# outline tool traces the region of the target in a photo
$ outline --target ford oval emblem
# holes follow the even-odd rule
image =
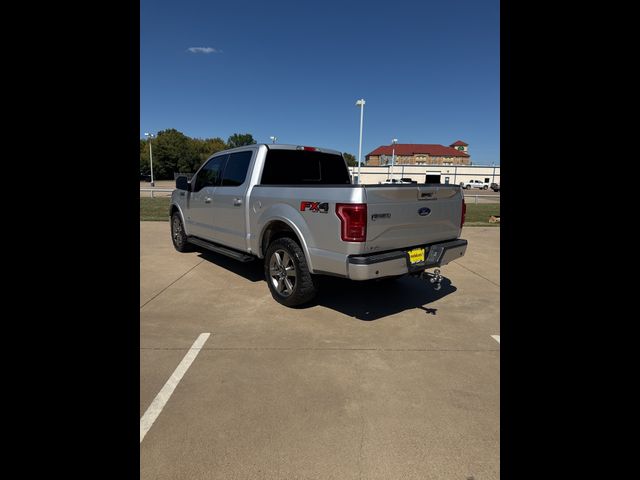
[[[426,216],[430,214],[431,213],[431,209],[427,207],[423,207],[418,210],[418,214],[421,216]]]

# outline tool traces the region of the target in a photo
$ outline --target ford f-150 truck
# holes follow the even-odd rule
[[[341,153],[330,149],[290,145],[260,144],[240,147],[216,153],[203,164],[190,181],[185,177],[177,177],[170,205],[171,235],[174,246],[180,253],[199,246],[245,262],[259,259],[264,262],[264,274],[273,298],[285,306],[296,306],[310,301],[317,293],[317,275],[332,275],[359,281],[398,277],[409,274],[423,277],[439,288],[441,277],[439,267],[465,255],[467,240],[459,239],[464,221],[466,208],[460,186],[437,184],[365,185],[352,183],[348,167]]]

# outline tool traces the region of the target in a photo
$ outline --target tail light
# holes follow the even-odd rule
[[[466,215],[466,204],[463,198],[462,204],[462,208],[461,219],[460,228],[462,228],[464,224]]]
[[[359,242],[366,242],[367,212],[367,204],[348,204],[338,203],[336,206],[336,213],[341,221],[341,237],[342,241]]]

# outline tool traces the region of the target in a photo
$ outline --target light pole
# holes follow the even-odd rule
[[[150,168],[151,180],[150,184],[153,188],[154,184],[153,170],[152,155],[152,150],[151,139],[155,137],[155,135],[151,133],[146,132],[145,135],[149,140],[150,160]]]
[[[393,139],[392,142],[392,153],[391,172],[391,177],[393,180],[393,168],[395,164],[395,145],[396,145],[398,141],[397,139]]]
[[[361,106],[360,127],[359,147],[358,160],[358,184],[362,183],[361,182],[361,160],[362,140],[363,120],[363,116],[365,101],[364,99],[360,99],[356,102],[356,106]]]
[[[277,140],[277,137],[275,136],[270,136],[270,140],[271,139],[273,144],[275,144]]]

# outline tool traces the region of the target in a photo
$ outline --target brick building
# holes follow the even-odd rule
[[[471,165],[471,158],[468,152],[468,144],[459,140],[449,146],[445,146],[436,144],[395,144],[395,165]],[[377,166],[390,165],[394,146],[389,145],[379,147],[365,156],[366,165],[371,166]]]

